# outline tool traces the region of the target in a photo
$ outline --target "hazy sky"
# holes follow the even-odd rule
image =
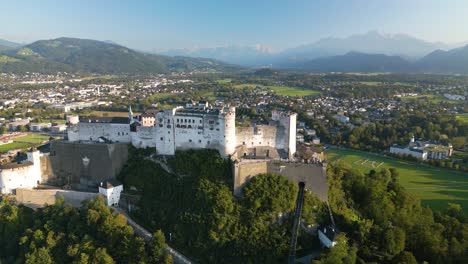
[[[468,40],[468,0],[280,0],[146,0],[0,0],[0,38],[21,42],[30,42],[40,39],[48,39],[62,36],[114,41],[132,48],[148,50],[159,50],[175,48],[206,47],[233,45],[249,45],[262,44],[278,50],[312,42],[324,37],[341,37],[373,30],[389,33],[404,33],[427,40],[454,43]]]

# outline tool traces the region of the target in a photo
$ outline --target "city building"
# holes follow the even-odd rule
[[[409,145],[405,147],[400,146],[396,145],[390,147],[390,153],[397,154],[410,155],[423,160],[433,159],[434,160],[441,160],[447,158],[451,156],[453,151],[453,148],[451,144],[440,144],[435,142],[427,141],[415,141],[414,136],[410,140]]]

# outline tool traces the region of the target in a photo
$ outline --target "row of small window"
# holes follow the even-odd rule
[[[159,121],[160,125],[161,124],[163,123],[163,119],[160,118]],[[167,123],[170,124],[170,119],[169,120],[168,118]]]
[[[251,142],[251,145],[254,145],[254,142]],[[257,143],[260,145],[263,143],[261,142]],[[246,143],[244,142],[241,144],[246,145]],[[266,144],[269,145],[269,142]]]
[[[162,137],[160,137],[160,140],[162,141],[165,139]],[[198,140],[198,143],[202,143],[202,140]],[[189,143],[192,143],[192,141],[193,140],[189,139]],[[207,141],[208,146],[210,143],[210,141]]]
[[[196,121],[192,119],[176,119],[176,122],[179,123],[195,123]],[[202,122],[202,120],[199,120],[200,125]]]
[[[120,132],[118,132],[118,136],[121,136],[128,135],[128,133]]]

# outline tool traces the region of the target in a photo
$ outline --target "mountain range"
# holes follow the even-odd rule
[[[212,71],[227,71],[245,69],[245,67],[233,65],[261,66],[266,65],[281,69],[321,72],[388,72],[468,74],[468,45],[460,48],[452,48],[448,44],[428,42],[403,34],[389,35],[373,31],[360,35],[355,35],[345,38],[326,38],[311,44],[305,45],[275,53],[270,49],[259,45],[250,47],[234,46],[215,48],[172,50],[161,55],[129,49],[109,40],[104,41],[70,38],[61,38],[50,40],[42,40],[26,45],[0,40],[0,67],[0,72],[41,72],[48,73],[60,71],[116,74],[121,73],[161,73],[173,71],[189,71],[193,70]]]
[[[374,54],[397,55],[409,60],[416,60],[438,49],[447,49],[454,48],[453,46],[438,42],[429,42],[404,34],[386,34],[375,31],[371,31],[364,34],[358,34],[343,38],[336,38],[332,37],[321,39],[313,43],[307,44],[284,50],[279,52],[275,52],[261,45],[251,46],[231,46],[211,48],[200,48],[171,50],[161,53],[168,55],[188,56],[213,58],[233,63],[253,66],[272,65],[280,68],[284,67],[288,68],[298,63],[318,58],[343,55],[349,52],[356,52]]]
[[[109,41],[100,41],[84,39],[70,38],[59,38],[50,40],[42,40],[23,46],[14,46],[4,50],[0,54],[0,72],[12,72],[16,73],[27,72],[39,72],[48,73],[60,71],[94,73],[108,73],[112,74],[121,73],[128,73],[132,74],[145,73],[161,73],[173,71],[183,71],[200,70],[204,71],[235,70],[241,68],[213,59],[181,57],[179,56],[173,57],[139,52],[114,43]]]

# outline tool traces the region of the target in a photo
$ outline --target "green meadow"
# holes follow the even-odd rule
[[[468,122],[468,114],[459,114],[455,116],[457,117],[456,118],[461,120],[465,122]]]
[[[435,210],[443,210],[448,203],[457,203],[461,204],[466,212],[468,212],[468,174],[422,165],[407,161],[384,157],[358,151],[343,149],[331,149],[326,151],[326,157],[329,162],[344,162],[354,168],[368,173],[371,169],[378,170],[382,168],[396,168],[399,172],[399,182],[406,188],[408,192],[420,199],[423,205],[428,206]]]
[[[252,89],[258,86],[259,87],[265,88],[273,90],[276,94],[283,96],[299,97],[304,96],[309,96],[318,95],[322,92],[315,90],[302,88],[298,87],[284,86],[267,86],[255,84],[240,84],[232,86],[237,89],[242,89],[246,88],[248,89]]]
[[[27,135],[19,137],[13,138],[13,142],[8,144],[0,145],[0,153],[4,153],[15,149],[20,149],[24,150],[33,146],[38,146],[42,144],[42,142],[49,140],[49,136],[35,133],[28,133]]]

